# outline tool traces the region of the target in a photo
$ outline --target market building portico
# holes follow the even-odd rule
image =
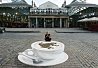
[[[68,24],[69,16],[68,17],[67,12],[66,8],[60,8],[56,5],[49,1],[43,4],[38,7],[34,6],[34,7],[30,9],[30,15],[28,16],[29,20],[28,25],[29,23],[29,27],[44,28],[64,28],[65,26],[65,28],[69,27],[69,22]]]
[[[47,28],[51,28],[58,27],[62,28],[63,27],[67,27],[65,28],[69,27],[69,23],[67,22],[68,20],[69,19],[63,16],[62,17],[52,16],[29,16],[29,21],[30,19],[29,26],[30,27],[40,27],[44,28],[42,27]]]

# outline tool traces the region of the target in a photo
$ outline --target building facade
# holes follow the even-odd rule
[[[29,20],[28,25],[31,29],[33,27],[40,28],[68,28],[69,26],[69,21],[68,23],[69,19],[69,16],[68,16],[66,8],[60,8],[55,4],[49,1],[47,2],[46,2],[42,4],[38,7],[34,6],[34,7],[30,9],[30,13],[28,17]]]
[[[65,28],[76,27],[80,27],[81,25],[80,21],[79,23],[78,21],[82,19],[94,17],[98,17],[98,5],[86,3],[86,0],[74,0],[68,5],[66,5],[66,0],[64,0],[64,3],[63,3],[61,8],[57,7],[59,6],[49,1],[46,2],[42,4],[38,7],[36,6],[35,2],[32,1],[32,5],[27,4],[25,0],[12,0],[12,2],[10,3],[4,3],[0,4],[0,27],[4,27],[21,28],[27,28],[25,27],[32,28]],[[85,24],[83,23],[81,24],[86,25],[86,22]],[[89,23],[87,23],[87,24],[91,24]],[[82,26],[84,27],[86,26]]]
[[[24,28],[28,27],[28,14],[29,16],[30,7],[33,7],[31,5],[27,4],[25,0],[12,0],[12,2],[8,3],[4,3],[0,4],[0,27],[4,27],[15,28]]]
[[[87,22],[77,22],[80,20],[87,18],[98,17],[98,5],[94,4],[87,3],[86,0],[74,0],[68,5],[63,4],[62,6],[66,8],[67,8],[69,17],[70,27],[81,27],[82,25],[83,28],[88,27],[88,25],[92,24],[94,22],[95,24],[95,21],[90,21],[92,22],[88,21],[90,22],[85,21]]]

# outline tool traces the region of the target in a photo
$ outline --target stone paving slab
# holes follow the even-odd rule
[[[5,31],[7,33],[40,33],[40,31],[39,31],[34,28],[35,29],[27,28],[6,28]]]
[[[82,28],[66,28],[68,29],[64,29],[58,30],[58,29],[54,31],[57,33],[98,33],[98,32],[91,31],[80,29]]]
[[[61,29],[36,29],[38,30],[42,33],[24,33],[26,34],[22,33],[6,33],[0,34],[0,56],[1,60],[2,60],[0,64],[0,68],[98,68],[98,34],[96,33],[77,33],[73,34],[67,33],[68,34],[64,33],[56,33],[55,30],[61,31],[59,30]],[[34,42],[44,39],[44,33],[47,31],[49,31],[51,34],[53,40],[59,41],[65,44],[65,51],[68,55],[69,57],[67,61],[61,64],[53,66],[42,67],[38,67],[26,65],[22,63],[17,59],[18,53],[18,52],[22,52],[27,49],[31,48],[31,44]],[[71,31],[73,31],[76,29],[71,29]],[[64,32],[67,29],[63,29]],[[3,61],[2,59],[3,57]]]
[[[5,33],[40,33],[40,31],[5,31]]]

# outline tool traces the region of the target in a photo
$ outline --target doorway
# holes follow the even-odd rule
[[[46,18],[45,21],[46,28],[52,28],[52,18]]]

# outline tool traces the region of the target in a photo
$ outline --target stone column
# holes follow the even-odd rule
[[[44,20],[44,29],[46,26],[45,17]]]
[[[66,18],[66,27],[67,29],[67,25],[68,21],[67,23],[68,20]]]
[[[69,28],[69,21],[67,24],[67,28]]]
[[[68,25],[68,29],[70,27],[69,23],[70,25],[69,18],[68,16],[67,21]]]
[[[38,26],[38,20],[36,16],[36,29]]]
[[[52,28],[54,28],[54,18],[52,18]]]
[[[62,18],[60,18],[60,28],[62,28]]]
[[[28,23],[28,28],[31,28],[31,21],[29,16],[28,19],[29,20]]]

